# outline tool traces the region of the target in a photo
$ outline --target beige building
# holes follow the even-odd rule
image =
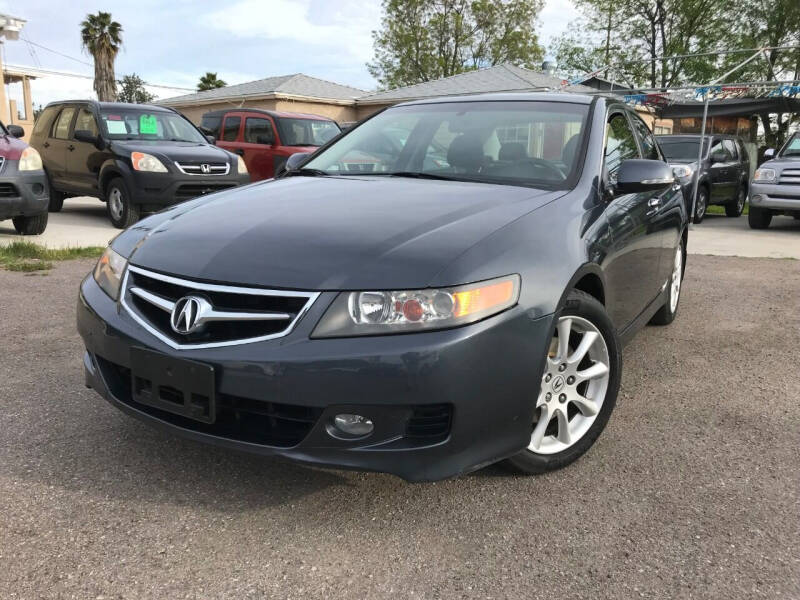
[[[0,121],[6,124],[14,124],[23,127],[26,134],[24,140],[28,137],[33,126],[33,110],[30,83],[35,78],[33,74],[22,69],[6,67],[1,60],[3,55],[0,51]],[[0,14],[0,50],[5,40],[17,40],[20,32],[25,24],[25,20],[5,14]],[[22,104],[7,97],[6,84],[21,84],[22,96]]]
[[[549,74],[506,64],[501,64],[493,67],[462,73],[454,76],[385,91],[371,93],[301,74],[273,77],[237,85],[162,100],[157,103],[178,109],[198,125],[203,114],[213,110],[244,107],[283,111],[312,113],[329,117],[340,123],[358,121],[388,106],[402,102],[428,98],[498,92],[562,91],[566,93],[596,93],[598,89],[582,85],[562,86],[562,80]],[[671,121],[657,121],[648,109],[642,108],[640,112],[647,122],[661,133],[671,132]]]

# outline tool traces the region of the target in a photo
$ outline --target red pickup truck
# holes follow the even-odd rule
[[[335,121],[318,115],[271,111],[247,108],[218,110],[206,113],[202,116],[201,129],[206,133],[215,137],[217,145],[243,157],[253,182],[274,177],[281,169],[289,156],[301,152],[312,152],[339,134],[341,130]]]

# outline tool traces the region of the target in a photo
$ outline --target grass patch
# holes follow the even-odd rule
[[[707,208],[707,214],[720,215],[725,215],[725,207],[718,205],[708,205]],[[742,215],[749,215],[749,203],[746,203]]]
[[[10,271],[26,272],[45,271],[52,268],[54,262],[82,258],[98,258],[105,248],[96,246],[53,249],[29,242],[14,241],[10,245],[0,246],[0,267]]]

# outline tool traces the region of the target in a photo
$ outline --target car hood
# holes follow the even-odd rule
[[[133,264],[157,271],[201,280],[303,290],[390,289],[425,288],[435,275],[476,243],[511,222],[565,193],[478,183],[421,180],[381,177],[293,177],[251,185],[205,197],[149,217],[117,237],[113,246]]]
[[[111,147],[119,154],[126,154],[136,151],[150,154],[169,161],[188,162],[227,162],[232,154],[223,149],[209,144],[189,142],[174,142],[166,141],[150,142],[134,140],[114,140]]]
[[[787,168],[800,167],[800,156],[791,156],[787,157],[782,157],[774,158],[761,164],[758,168],[775,168],[780,169]]]
[[[10,135],[2,134],[0,132],[0,157],[3,157],[9,160],[18,160],[20,157],[22,152],[28,145],[27,143]]]

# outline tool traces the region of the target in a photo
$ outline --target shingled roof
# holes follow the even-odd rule
[[[252,97],[267,97],[272,95],[351,102],[356,98],[365,95],[365,91],[352,87],[339,84],[298,73],[289,75],[269,77],[264,79],[164,99],[156,103],[166,105],[181,105],[194,104]]]
[[[358,98],[357,104],[384,104],[424,98],[494,92],[560,90],[562,79],[553,76],[505,63],[491,67],[463,73],[445,78],[365,95]],[[566,86],[564,91],[575,92],[592,92],[597,90],[581,85]]]

